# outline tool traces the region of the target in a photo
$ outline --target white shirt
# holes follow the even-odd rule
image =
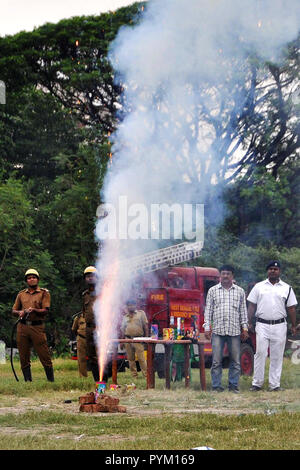
[[[256,284],[253,288],[248,296],[247,300],[253,304],[257,304],[256,317],[258,317],[267,320],[278,320],[287,316],[286,307],[294,306],[298,303],[292,287],[289,294],[289,285],[280,279],[277,283],[273,284],[267,279]],[[285,304],[288,295],[289,295],[288,302]]]

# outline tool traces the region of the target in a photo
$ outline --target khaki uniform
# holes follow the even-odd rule
[[[86,336],[86,323],[84,315],[81,313],[75,317],[72,327],[72,331],[76,334],[77,350],[78,365],[79,377],[88,377],[87,368],[87,360],[86,355],[87,357]]]
[[[42,364],[46,368],[52,368],[52,363],[50,353],[48,348],[44,322],[45,314],[39,314],[35,312],[31,312],[26,319],[19,321],[17,329],[17,342],[20,358],[21,368],[25,369],[30,366],[30,357],[31,347],[33,346]],[[51,300],[49,291],[47,289],[38,287],[34,292],[30,292],[28,288],[19,292],[14,303],[13,310],[18,310],[18,311],[30,308],[44,309],[48,308],[49,310]]]
[[[86,344],[88,360],[89,364],[91,368],[97,366],[98,366],[97,354],[94,339],[94,333],[96,325],[94,317],[93,306],[96,299],[96,295],[95,291],[85,290],[82,294],[83,305],[82,308],[83,315],[85,319],[86,325]]]
[[[133,314],[127,313],[124,315],[121,327],[121,330],[126,338],[142,337],[148,335],[148,321],[145,312],[142,310],[135,310]],[[139,343],[127,343],[125,347],[129,363],[129,367],[133,377],[138,377],[135,359],[135,355],[136,355],[143,374],[146,378],[147,372],[147,365],[144,354],[144,348],[143,344]]]

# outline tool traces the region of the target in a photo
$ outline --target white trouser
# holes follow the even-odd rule
[[[269,387],[272,389],[280,386],[280,381],[282,369],[283,357],[286,342],[287,328],[287,322],[271,325],[258,322],[256,324],[256,353],[254,357],[254,372],[252,384],[253,386],[262,387],[264,382],[265,363],[269,347],[270,357],[269,380]]]

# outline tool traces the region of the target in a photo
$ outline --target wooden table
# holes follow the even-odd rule
[[[194,343],[190,340],[167,340],[145,339],[114,339],[110,341],[113,343],[118,343],[122,344],[127,343],[142,343],[147,344],[147,389],[151,388],[155,388],[155,379],[154,362],[155,344],[163,344],[165,349],[165,372],[166,388],[170,390],[171,379],[170,372],[171,350],[173,344],[182,344],[184,347],[184,365],[185,387],[189,387],[190,383],[189,369],[190,351],[190,346]],[[199,356],[199,368],[201,389],[206,391],[205,365],[204,350],[204,344],[208,342],[203,339],[197,341]],[[113,383],[117,384],[117,364],[116,353],[114,353],[112,363],[112,379]]]

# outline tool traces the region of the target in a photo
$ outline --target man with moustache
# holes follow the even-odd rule
[[[48,381],[54,382],[54,376],[53,367],[47,343],[45,328],[45,318],[50,308],[50,294],[47,289],[39,287],[39,273],[34,269],[28,269],[25,274],[25,281],[27,284],[27,288],[19,292],[14,303],[12,311],[13,315],[19,318],[19,322],[17,328],[17,342],[20,358],[21,367],[25,381],[32,381],[30,355],[32,345],[35,350],[45,370]]]
[[[220,283],[210,288],[208,291],[204,316],[204,322],[205,338],[212,342],[212,365],[211,369],[212,389],[217,392],[223,392],[224,388],[221,385],[223,352],[225,343],[227,343],[229,354],[229,361],[228,384],[229,391],[239,394],[239,379],[241,371],[240,362],[240,341],[245,341],[248,337],[248,323],[246,303],[244,290],[233,282],[234,278],[234,270],[232,266],[228,265],[223,265],[220,269]]]
[[[261,391],[264,381],[265,363],[269,347],[270,355],[269,382],[269,391],[281,391],[280,383],[285,345],[287,332],[287,313],[288,311],[292,326],[291,330],[293,337],[296,333],[296,309],[297,301],[292,287],[280,279],[280,270],[281,266],[279,260],[273,260],[266,266],[268,277],[266,280],[258,283],[254,286],[247,298],[248,302],[248,311],[249,323],[255,313],[256,321],[256,353],[254,357],[254,373],[252,383],[251,392]]]

